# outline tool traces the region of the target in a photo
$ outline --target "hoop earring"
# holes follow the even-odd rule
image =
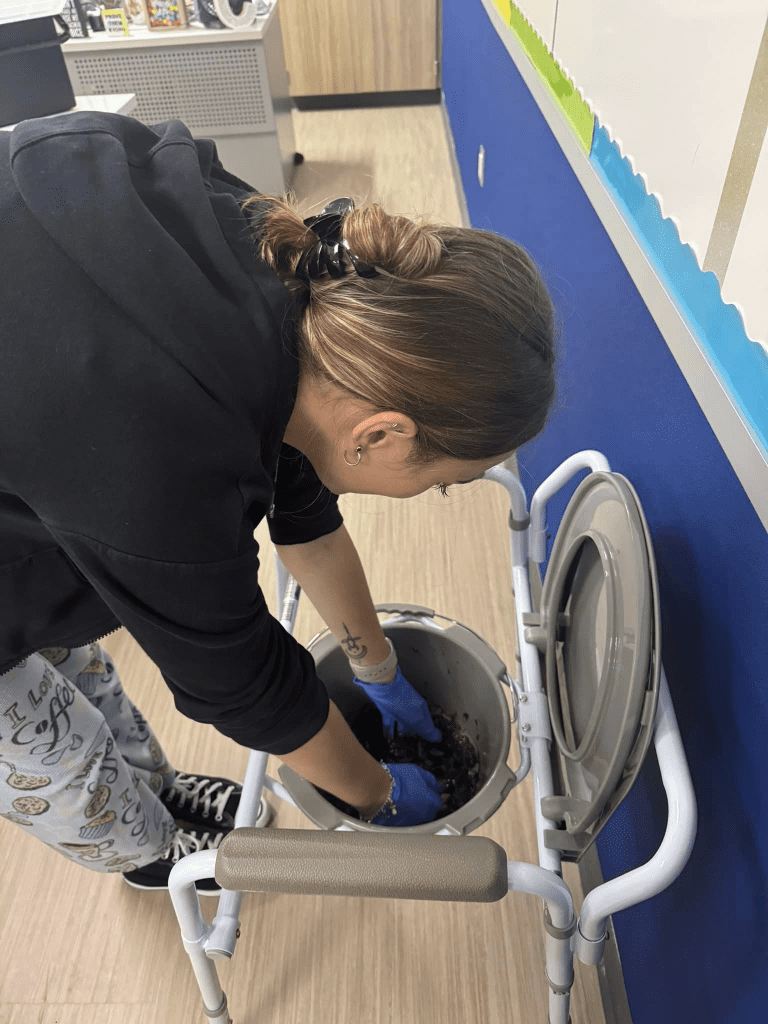
[[[356,448],[357,456],[357,463],[349,463],[346,459],[346,453],[345,451],[343,457],[345,462],[348,466],[353,467],[359,465],[361,458],[362,447]]]

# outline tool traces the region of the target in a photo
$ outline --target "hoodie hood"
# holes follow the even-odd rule
[[[184,123],[173,121],[150,127],[122,114],[86,113],[24,122],[13,131],[10,142],[10,170],[19,195],[34,218],[67,257],[83,271],[146,336],[157,340],[186,366],[220,404],[259,432],[271,424],[269,444],[278,446],[295,401],[298,373],[294,303],[288,290],[257,255],[250,226],[238,203],[256,190],[223,169],[211,140],[193,140]],[[272,407],[248,383],[269,376]],[[248,345],[248,337],[272,338],[272,345]]]

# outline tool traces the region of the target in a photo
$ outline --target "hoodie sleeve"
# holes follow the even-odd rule
[[[284,443],[281,448],[274,499],[275,509],[273,518],[268,519],[268,528],[272,542],[277,545],[288,545],[306,543],[336,531],[343,523],[343,518],[338,508],[338,496],[329,491],[320,481],[311,463],[300,451]]]
[[[156,666],[172,692],[177,710],[192,720],[214,726],[222,734],[248,748],[279,755],[297,749],[318,733],[328,717],[329,700],[326,688],[316,674],[313,658],[270,613],[258,583],[259,549],[255,539],[247,551],[229,560],[193,564],[158,560],[122,552],[97,541],[59,528],[51,530],[60,546]]]

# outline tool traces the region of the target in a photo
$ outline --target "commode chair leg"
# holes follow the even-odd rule
[[[188,954],[202,995],[204,1012],[212,1024],[233,1024],[228,1011],[226,997],[220,985],[215,960],[232,958],[239,933],[239,914],[243,892],[223,889],[218,901],[217,910],[211,925],[207,925],[202,915],[195,879],[215,877],[216,850],[189,854],[175,865],[169,876],[169,891],[179,924],[184,946]],[[262,817],[263,825],[268,821],[260,813],[268,756],[265,751],[250,751],[241,797],[235,820],[235,828],[255,828],[258,817]]]
[[[169,891],[178,920],[184,945],[189,957],[203,1000],[203,1009],[211,1024],[233,1024],[228,1011],[226,996],[221,987],[215,963],[206,955],[205,946],[210,930],[202,915],[194,879],[204,877],[214,877],[217,851],[206,850],[183,857],[173,868],[169,880]]]
[[[546,978],[550,988],[548,1024],[571,1024],[569,1015],[571,990],[574,979],[572,938],[576,930],[577,924],[571,892],[566,883],[555,873],[536,865],[507,861],[508,890],[539,897],[544,901],[544,926],[546,933]]]

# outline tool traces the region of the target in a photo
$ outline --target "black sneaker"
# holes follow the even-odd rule
[[[242,791],[242,785],[230,779],[219,777],[207,777],[177,772],[174,783],[158,796],[173,816],[180,828],[196,830],[204,829],[229,830],[233,829]],[[266,827],[272,818],[272,809],[262,794],[259,814],[254,827]]]
[[[130,872],[123,872],[123,877],[127,884],[137,889],[146,890],[167,890],[170,872],[181,857],[203,850],[217,849],[223,837],[227,834],[228,830],[210,831],[178,829],[172,837],[170,846],[164,855],[156,861]],[[203,895],[218,895],[222,890],[214,878],[204,878],[196,881],[197,892]]]
[[[177,772],[173,784],[160,794],[160,799],[173,816],[218,829],[232,829],[242,790],[242,786],[230,779],[218,777],[207,777]]]

